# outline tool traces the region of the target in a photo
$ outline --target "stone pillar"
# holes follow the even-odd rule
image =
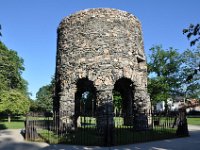
[[[75,123],[75,96],[74,92],[68,92],[71,91],[70,89],[69,91],[65,93],[65,94],[61,96],[60,101],[60,109],[59,113],[60,119],[60,128],[64,128],[68,130],[74,130],[76,126]]]
[[[140,88],[136,88],[135,97],[135,105],[134,118],[135,130],[145,130],[149,128],[150,123],[149,122],[149,118],[148,120],[150,113],[149,115],[150,106],[149,99],[146,91],[145,90]]]
[[[108,143],[112,143],[113,138],[112,137],[114,129],[114,122],[113,118],[114,116],[113,109],[112,94],[112,90],[108,90],[104,89],[106,90],[98,91],[97,98],[98,103],[97,114],[97,130],[99,135],[103,135],[105,138],[105,142]]]

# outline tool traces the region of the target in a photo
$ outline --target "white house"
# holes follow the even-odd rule
[[[159,102],[158,102],[155,107],[155,111],[159,112],[163,112],[165,109],[165,102],[163,101]]]
[[[170,111],[177,111],[179,108],[181,104],[181,102],[173,102],[173,100],[169,98],[168,100],[167,98],[167,102],[168,108]],[[160,101],[162,102],[158,102],[156,105],[155,109],[157,112],[161,112],[165,111],[165,101]]]

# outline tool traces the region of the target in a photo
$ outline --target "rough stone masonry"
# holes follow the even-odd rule
[[[83,83],[88,82],[86,85],[85,90],[90,90],[93,88],[86,88],[92,85],[96,92],[96,99],[95,104],[97,108],[96,110],[98,114],[103,114],[105,113],[109,115],[109,124],[113,126],[113,119],[112,115],[113,111],[113,89],[118,90],[122,95],[124,103],[124,108],[123,112],[126,114],[124,118],[126,121],[130,120],[130,112],[146,112],[150,110],[150,99],[147,93],[147,67],[143,44],[141,25],[138,19],[133,15],[127,12],[115,9],[105,8],[99,8],[95,9],[90,9],[81,11],[63,19],[60,24],[57,31],[58,36],[57,41],[56,84],[54,103],[54,110],[59,111],[65,111],[67,120],[66,123],[76,126],[76,120],[78,116],[79,108],[75,105],[78,105],[77,98],[77,91],[81,88],[77,86],[77,82],[84,79]],[[105,118],[97,118],[97,122],[99,126],[103,126],[105,122],[103,121]],[[81,91],[84,92],[84,86]]]

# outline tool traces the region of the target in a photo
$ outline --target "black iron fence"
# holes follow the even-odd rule
[[[25,139],[33,141],[44,141],[53,144],[61,143],[64,144],[89,145],[104,146],[118,145],[129,144],[148,141],[165,139],[170,138],[174,138],[180,136],[188,136],[187,127],[187,121],[184,112],[181,112],[164,115],[165,114],[143,113],[135,115],[126,116],[122,114],[121,115],[113,116],[113,126],[110,126],[107,119],[107,127],[106,125],[101,128],[97,127],[97,118],[102,116],[93,116],[89,114],[84,114],[79,116],[75,121],[77,125],[74,128],[68,127],[69,118],[67,117],[65,112],[46,113],[31,113],[27,114],[25,125]],[[65,122],[65,125],[61,125],[60,121],[61,117]],[[107,118],[105,115],[101,117]]]

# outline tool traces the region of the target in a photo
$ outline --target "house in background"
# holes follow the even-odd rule
[[[174,99],[168,98],[167,101],[168,110],[171,111],[178,111],[178,109],[182,107],[186,107],[186,111],[187,113],[192,112],[199,112],[200,114],[200,104],[198,99],[187,99],[185,103],[184,102],[184,98],[182,97],[177,97],[177,98],[173,100]],[[164,112],[165,110],[165,101],[161,101],[157,103],[154,110],[157,112]]]
[[[183,104],[182,100],[176,101],[178,100],[174,100],[170,98],[168,98],[167,101],[167,106],[169,111],[178,111],[178,110],[182,105]],[[164,112],[165,110],[165,101],[161,101],[157,103],[155,107],[155,111],[158,112]]]
[[[186,101],[187,106],[186,104],[187,107],[186,110],[187,113],[192,115],[196,114],[200,114],[200,104],[198,99],[190,99]]]

